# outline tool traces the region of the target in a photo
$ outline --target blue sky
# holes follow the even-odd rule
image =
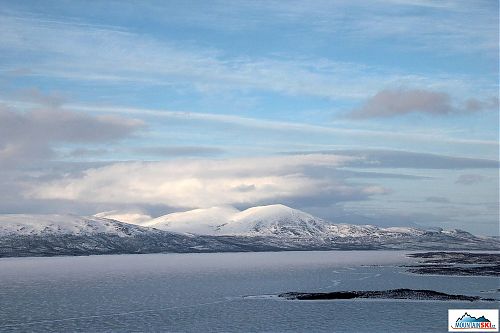
[[[232,205],[243,208],[259,204],[284,203],[337,222],[439,226],[486,234],[498,234],[498,1],[442,1],[382,0],[378,1],[108,1],[104,2],[64,1],[0,1],[0,152],[1,184],[6,190],[1,196],[0,213],[28,213],[67,212],[91,214],[106,210],[142,211],[152,215],[215,205]]]

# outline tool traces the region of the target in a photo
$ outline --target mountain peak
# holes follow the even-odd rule
[[[293,215],[301,215],[305,217],[313,218],[313,216],[299,210],[286,206],[282,204],[272,204],[274,205],[257,206],[249,208],[243,211],[238,213],[233,219],[238,220],[249,218],[258,219],[271,219],[289,217]]]
[[[198,234],[221,235],[277,235],[300,236],[312,236],[325,231],[327,222],[299,210],[280,204],[269,205],[252,207],[242,211],[232,207],[216,207],[201,209],[197,209],[189,211],[169,214],[154,219],[143,225],[165,230]]]

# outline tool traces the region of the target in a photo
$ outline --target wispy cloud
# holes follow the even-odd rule
[[[208,94],[218,91],[244,91],[249,90],[273,92],[288,95],[310,96],[322,98],[355,100],[366,97],[383,87],[410,85],[415,83],[463,90],[465,86],[471,86],[466,79],[459,81],[455,77],[431,76],[377,69],[361,64],[340,61],[319,57],[277,57],[272,55],[255,57],[231,55],[223,51],[183,45],[172,41],[160,40],[116,27],[93,25],[70,21],[49,20],[36,16],[15,16],[0,13],[0,26],[3,32],[0,36],[0,50],[30,59],[29,76],[36,77],[60,78],[79,82],[92,81],[104,84],[126,84],[155,85],[170,87],[180,90],[191,89]],[[26,67],[26,61],[16,63],[15,57],[2,67],[9,71],[16,67]]]
[[[478,169],[487,168],[494,169],[500,167],[500,162],[497,160],[474,158],[451,156],[417,152],[392,150],[379,150],[373,149],[371,150],[341,150],[321,151],[297,152],[293,154],[328,154],[353,157],[356,158],[348,165],[352,167],[373,168],[398,168],[421,169],[448,169],[452,170],[471,169]]]
[[[149,155],[161,157],[182,157],[189,156],[193,157],[208,156],[215,156],[223,154],[225,152],[224,149],[218,147],[200,146],[148,146],[146,147],[139,147],[131,149],[134,154],[143,155]]]
[[[472,185],[485,181],[485,177],[481,175],[477,174],[463,174],[459,176],[455,182],[456,184],[467,185]]]
[[[498,31],[491,27],[498,26],[498,17],[490,13],[498,11],[498,2],[480,1],[472,3],[465,1],[416,1],[412,0],[344,1],[317,0],[305,4],[301,1],[275,1],[257,2],[253,1],[236,3],[226,1],[222,2],[234,10],[252,10],[256,13],[260,13],[261,20],[253,21],[254,24],[280,26],[299,24],[308,31],[326,34],[342,33],[351,43],[363,43],[383,40],[388,38],[410,41],[412,43],[400,43],[399,46],[407,49],[426,48],[442,54],[457,52],[467,53],[481,51],[487,51],[494,55],[498,50]],[[248,29],[252,22],[248,20],[246,25],[237,25]],[[352,16],[343,14],[350,11],[357,14]],[[219,25],[224,23],[224,18],[220,16]],[[216,21],[211,24],[216,27]],[[272,15],[272,20],[267,18]]]
[[[304,133],[318,133],[328,135],[341,135],[353,137],[392,138],[408,141],[420,141],[427,142],[434,139],[437,142],[454,144],[495,146],[499,144],[497,140],[490,140],[459,138],[452,137],[441,133],[435,132],[410,131],[398,132],[383,130],[375,130],[316,125],[312,124],[247,117],[227,114],[216,114],[184,111],[180,111],[123,107],[114,107],[68,104],[67,107],[75,111],[129,115],[145,116],[152,117],[178,119],[185,121],[200,121],[235,125],[240,127],[260,129],[275,131],[295,132]]]

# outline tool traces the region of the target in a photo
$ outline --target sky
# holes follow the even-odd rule
[[[282,203],[338,223],[457,228],[478,234],[498,235],[499,231],[499,30],[499,1],[355,0],[322,1],[0,1],[0,213],[55,213],[94,214],[105,211],[140,212],[154,217],[172,212],[216,206],[232,206],[242,209],[258,205]]]

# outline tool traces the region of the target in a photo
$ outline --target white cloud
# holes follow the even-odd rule
[[[143,213],[145,212],[138,211],[124,212],[116,210],[111,210],[113,211],[108,211],[99,213],[94,215],[94,216],[98,217],[111,219],[116,220],[127,223],[140,225],[153,219],[150,215]]]
[[[355,200],[377,194],[384,194],[385,190],[381,186],[347,184],[341,179],[334,179],[330,176],[321,176],[305,171],[309,168],[333,168],[343,165],[355,158],[331,155],[312,154],[305,155],[215,160],[179,160],[164,162],[146,162],[120,163],[85,171],[82,175],[39,184],[31,188],[27,196],[40,199],[53,199],[72,200],[81,202],[127,204],[158,204],[173,207],[198,208],[225,205],[251,205],[263,203],[288,202],[301,198],[320,201]]]

